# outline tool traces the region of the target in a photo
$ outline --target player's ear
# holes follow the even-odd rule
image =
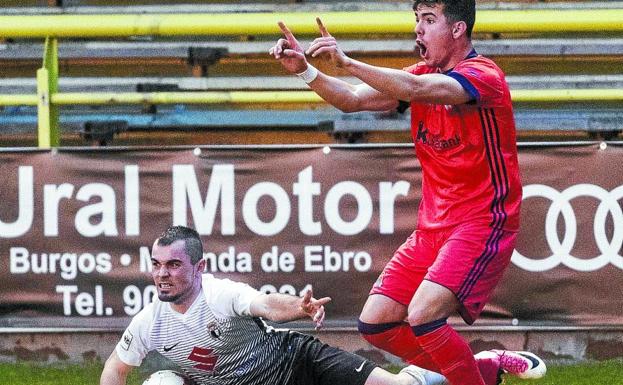
[[[466,23],[463,21],[459,21],[452,24],[452,32],[453,38],[457,39],[458,38],[462,35],[466,33],[467,27]]]
[[[202,258],[201,260],[197,262],[195,266],[196,272],[198,275],[202,275],[205,270],[206,264],[206,260]]]

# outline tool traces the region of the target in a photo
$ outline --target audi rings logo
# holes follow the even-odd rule
[[[623,244],[623,212],[618,202],[623,196],[623,186],[620,186],[609,192],[601,187],[590,184],[580,184],[572,186],[560,192],[546,185],[535,184],[524,187],[523,199],[538,197],[549,199],[552,203],[546,215],[545,226],[545,234],[546,240],[552,252],[550,256],[543,259],[532,259],[525,256],[515,250],[511,261],[524,270],[536,272],[547,271],[562,264],[572,269],[585,272],[598,270],[609,264],[623,270],[623,258],[619,253]],[[593,227],[596,244],[601,254],[589,259],[578,258],[570,254],[576,241],[577,229],[577,223],[575,213],[569,201],[582,196],[592,197],[600,201],[594,218]],[[608,214],[612,216],[614,227],[612,239],[608,240],[606,232],[606,222]],[[564,235],[561,241],[556,228],[557,220],[561,214],[564,221]]]

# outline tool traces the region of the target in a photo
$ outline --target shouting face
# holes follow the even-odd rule
[[[420,4],[415,11],[416,17],[416,25],[415,29],[416,37],[416,43],[420,50],[420,54],[422,58],[428,66],[440,68],[443,72],[451,68],[450,63],[455,52],[453,52],[455,39],[457,38],[457,23],[450,23],[444,14],[443,9],[443,5],[437,4],[431,6]]]
[[[201,289],[201,278],[204,264],[203,260],[193,265],[190,260],[190,257],[185,253],[185,240],[178,240],[166,246],[160,245],[155,241],[152,250],[152,275],[157,291],[159,299],[164,302],[171,302],[174,309],[185,311],[192,303]]]

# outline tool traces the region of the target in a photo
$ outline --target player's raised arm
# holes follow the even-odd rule
[[[303,49],[293,34],[283,22],[277,22],[283,35],[269,51],[269,54],[279,61],[285,70],[298,76],[308,84],[310,88],[331,105],[345,112],[364,111],[362,110],[381,111],[394,109],[398,104],[397,100],[376,90],[365,84],[353,85],[337,78],[324,74],[307,62]],[[332,39],[328,34],[326,28],[321,30],[322,38],[328,40]]]
[[[310,317],[315,324],[316,330],[322,327],[325,315],[324,305],[332,300],[328,297],[317,299],[313,298],[313,293],[310,288],[302,298],[294,296],[276,293],[257,296],[250,305],[250,314],[253,316],[261,317],[274,322],[286,322]]]
[[[373,66],[348,57],[342,50],[337,41],[330,33],[320,18],[316,18],[321,37],[314,40],[305,53],[313,57],[317,57],[345,70],[365,83],[371,88],[393,100],[398,100],[433,103],[438,104],[461,104],[469,101],[470,97],[465,91],[459,82],[452,78],[439,74],[431,74],[416,76],[400,69]]]

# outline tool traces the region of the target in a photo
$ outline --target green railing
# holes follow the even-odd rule
[[[37,95],[0,95],[0,105],[38,105],[38,146],[44,148],[60,146],[58,105],[166,104],[181,103],[197,104],[218,103],[314,103],[323,101],[311,91],[198,92],[112,93],[58,93],[58,38],[83,38],[106,37],[205,35],[220,36],[249,35],[280,35],[276,22],[282,19],[296,34],[313,35],[318,33],[313,17],[320,16],[333,34],[407,34],[413,32],[414,16],[409,12],[333,12],[316,14],[300,13],[252,13],[206,14],[74,15],[0,16],[0,38],[46,38],[42,69],[37,70]],[[540,10],[480,10],[474,32],[483,33],[548,33],[623,32],[623,9],[569,10],[544,9]],[[516,90],[511,93],[514,102],[538,102],[623,101],[623,89],[548,89],[544,90]]]

